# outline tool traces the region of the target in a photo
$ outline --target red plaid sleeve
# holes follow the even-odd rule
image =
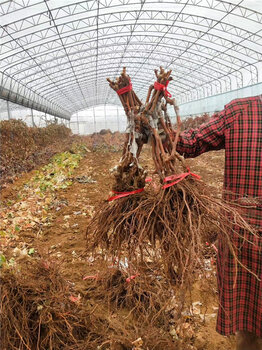
[[[186,158],[192,158],[197,156],[205,152],[212,150],[217,150],[225,148],[225,137],[224,135],[226,127],[226,119],[227,109],[224,109],[217,117],[213,117],[211,121],[202,125],[196,129],[190,129],[181,133],[177,146],[177,151],[181,154]]]
[[[234,241],[239,261],[250,269],[256,276],[262,276],[262,205],[262,95],[232,100],[219,115],[197,129],[187,131],[181,134],[178,145],[177,150],[186,157],[195,157],[204,152],[225,148],[225,156],[224,197],[234,203],[238,203],[241,213],[248,221],[252,225],[258,229],[259,238],[246,233],[246,242],[239,238],[243,233],[230,232]],[[227,246],[220,239],[217,259],[218,275],[219,308],[217,324],[217,329],[220,334],[227,335],[241,331],[247,331],[262,337],[262,283],[246,270],[239,266],[237,273],[235,269],[236,263]]]

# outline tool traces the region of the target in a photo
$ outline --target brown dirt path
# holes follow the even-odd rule
[[[58,191],[51,212],[53,219],[51,223],[48,227],[44,227],[40,236],[36,239],[34,231],[27,232],[25,237],[27,242],[38,250],[48,254],[56,260],[60,261],[63,274],[65,278],[70,279],[70,281],[75,282],[82,278],[86,271],[85,260],[86,262],[86,244],[85,233],[88,219],[93,215],[94,208],[101,200],[106,199],[109,193],[112,180],[109,174],[108,169],[112,168],[118,161],[120,157],[119,153],[108,154],[99,152],[99,154],[90,152],[81,160],[80,165],[74,172],[73,178],[79,178],[86,176],[97,182],[91,183],[80,183],[75,180],[72,185],[65,189]]]

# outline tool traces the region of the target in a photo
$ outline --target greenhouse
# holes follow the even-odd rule
[[[1,328],[3,350],[214,350],[262,350],[262,120],[262,0],[0,0],[0,150],[1,221],[0,228]]]

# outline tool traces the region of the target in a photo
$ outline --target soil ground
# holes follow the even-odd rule
[[[109,196],[111,185],[113,180],[108,170],[117,164],[121,155],[117,152],[108,152],[88,152],[84,158],[80,161],[80,165],[73,174],[74,178],[79,178],[86,175],[96,182],[90,183],[80,183],[74,180],[72,185],[65,189],[60,189],[57,193],[55,200],[56,204],[51,209],[52,222],[49,226],[43,227],[40,234],[36,235],[35,228],[19,232],[19,238],[11,242],[5,248],[5,254],[10,258],[16,246],[32,248],[39,252],[45,252],[52,258],[60,263],[62,274],[68,280],[81,288],[84,276],[93,273],[90,269],[85,252],[86,241],[85,234],[87,222],[94,213],[94,207]],[[224,156],[224,151],[218,151],[208,153],[188,162],[192,171],[198,174],[212,187],[215,192],[221,192],[223,180]],[[233,340],[219,335],[215,330],[215,318],[213,317],[204,322],[200,322],[195,340],[196,349],[215,350],[229,350],[234,348]],[[3,206],[7,205],[8,201],[17,199],[17,193],[36,172],[34,171],[22,176],[14,183],[7,186],[2,192]],[[149,160],[149,150],[145,150],[141,157],[141,164],[149,167],[149,175],[153,165]],[[217,302],[212,296],[209,307],[215,309]],[[196,286],[193,294],[196,302],[200,296]],[[216,288],[215,284],[209,288]]]

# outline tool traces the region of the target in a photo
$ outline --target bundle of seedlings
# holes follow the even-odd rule
[[[187,349],[183,338],[174,337],[174,329],[181,327],[181,312],[183,308],[181,304],[177,303],[169,282],[164,276],[158,275],[159,271],[147,268],[146,266],[141,266],[134,268],[128,265],[125,259],[119,262],[115,261],[113,265],[109,265],[109,260],[100,261],[95,264],[96,272],[95,274],[85,276],[84,279],[86,284],[82,292],[84,299],[91,300],[96,306],[96,313],[102,312],[109,322],[109,330],[107,334],[108,339],[104,344],[106,350],[106,345],[113,349],[156,349]],[[139,343],[142,348],[138,347]]]
[[[70,349],[74,350],[95,349],[105,339],[96,330],[97,327],[102,329],[99,319],[94,316],[90,310],[81,306],[77,297],[71,294],[68,283],[61,277],[56,266],[45,260],[36,260],[30,259],[30,261],[23,261],[23,263],[15,268],[4,267],[1,274],[1,349],[6,350],[20,349],[25,350],[33,349],[40,350],[49,350]]]
[[[120,76],[114,81],[107,79],[111,88],[116,91],[126,113],[128,125],[126,135],[126,139],[124,144],[122,156],[118,165],[113,169],[114,181],[112,188],[113,196],[103,203],[97,208],[98,216],[103,224],[105,217],[118,220],[124,215],[124,213],[136,208],[143,197],[143,193],[146,181],[147,172],[139,165],[138,158],[147,136],[145,132],[143,132],[143,126],[139,117],[138,114],[141,108],[142,104],[133,90],[130,77],[126,73],[126,69],[124,68]],[[92,226],[91,222],[87,229],[87,235],[90,239],[94,238],[93,229],[98,225]],[[122,235],[129,235],[129,231],[123,230]],[[106,225],[108,230],[110,226]],[[120,197],[122,201],[118,201]],[[97,238],[98,240],[99,233],[98,232]]]
[[[252,227],[244,220],[239,211],[230,204],[211,195],[212,191],[207,185],[200,180],[200,176],[191,172],[184,160],[176,151],[181,125],[178,108],[175,99],[172,99],[166,87],[171,79],[171,71],[165,72],[161,67],[159,72],[155,71],[157,80],[149,89],[145,107],[141,109],[140,116],[145,129],[149,130],[152,148],[152,156],[159,179],[158,191],[148,190],[121,198],[112,203],[107,203],[101,207],[88,226],[88,236],[90,247],[94,248],[98,246],[106,248],[108,252],[119,257],[123,255],[127,256],[130,262],[150,260],[162,265],[167,276],[175,283],[192,283],[195,273],[204,270],[205,242],[211,240],[216,232],[224,242],[235,258],[236,266],[241,263],[238,258],[231,236],[239,236],[249,244],[244,233],[241,237],[240,232],[255,234]],[[173,130],[167,112],[166,104],[173,105],[177,119],[177,131]]]
[[[143,138],[142,125],[138,115],[142,104],[133,89],[130,77],[126,73],[126,68],[124,67],[120,76],[114,81],[107,79],[111,88],[116,91],[125,111],[127,118],[127,123],[126,138],[123,149],[122,157],[119,164],[114,170],[115,182],[113,186],[113,191],[117,194],[129,191],[137,190],[143,188],[145,184],[146,173],[142,167],[138,164],[138,158],[142,149],[144,141]]]
[[[119,309],[125,309],[132,313],[137,319],[142,318],[150,318],[154,317],[159,320],[159,315],[164,319],[163,314],[172,297],[172,289],[167,279],[161,275],[161,271],[154,269],[152,265],[149,267],[145,265],[135,266],[128,265],[127,259],[115,260],[112,265],[107,259],[97,261],[97,269],[95,274],[85,276],[84,278],[86,285],[83,292],[89,300],[90,295],[95,299],[104,301],[111,306],[112,310]]]

